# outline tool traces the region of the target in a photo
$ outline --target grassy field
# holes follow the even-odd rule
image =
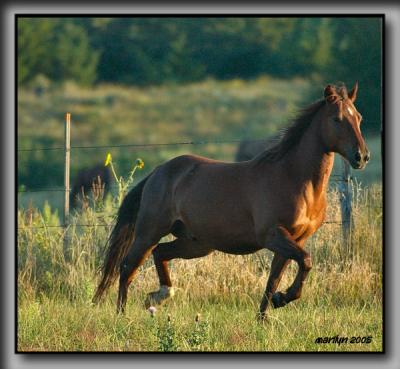
[[[72,224],[100,224],[96,227],[81,227],[72,225],[68,233],[72,252],[70,260],[64,260],[62,231],[59,227],[63,192],[19,193],[18,198],[18,350],[25,351],[382,351],[382,174],[380,137],[365,137],[373,156],[363,172],[353,171],[353,205],[355,224],[349,244],[342,244],[340,224],[326,223],[308,242],[306,248],[311,253],[314,266],[306,282],[301,299],[283,308],[270,311],[266,323],[260,324],[255,318],[268,275],[272,253],[265,251],[246,256],[234,256],[216,253],[205,258],[188,261],[176,260],[171,263],[172,276],[177,294],[152,316],[144,307],[146,294],[159,288],[152,260],[147,261],[130,288],[126,315],[115,315],[116,286],[110,290],[103,303],[93,307],[91,300],[99,278],[97,270],[102,260],[102,251],[111,228],[101,224],[112,224],[117,207],[114,199],[99,203],[72,217]],[[86,90],[70,84],[48,90],[41,97],[26,88],[18,91],[18,148],[62,146],[64,113],[72,112],[72,146],[114,145],[138,143],[233,140],[247,138],[262,138],[270,135],[286,124],[296,109],[312,101],[306,96],[314,95],[310,82],[300,79],[285,81],[265,77],[249,82],[238,80],[218,82],[212,80],[186,85],[139,88],[115,86],[101,86]],[[104,148],[96,150],[72,150],[72,179],[78,168],[105,160],[107,151],[111,152],[119,175],[126,175],[138,156],[146,162],[144,170],[136,173],[135,183],[160,163],[180,154],[189,152],[223,160],[233,160],[237,143],[222,144],[180,145],[156,147]],[[18,152],[19,185],[30,189],[61,186],[63,182],[63,151]],[[329,197],[329,212],[327,220],[341,220],[336,183],[332,181]],[[292,262],[278,289],[283,290],[291,284],[297,268]],[[318,337],[333,337],[348,337],[348,343],[314,343]],[[371,336],[370,343],[350,343],[353,336],[361,338]],[[334,175],[340,172],[340,160],[336,160]]]
[[[272,254],[268,250],[247,256],[234,256],[216,253],[204,258],[189,261],[177,260],[171,262],[172,277],[176,288],[176,295],[157,310],[153,318],[144,306],[145,294],[158,289],[156,273],[151,258],[145,263],[130,289],[126,315],[119,316],[115,314],[116,286],[112,288],[103,303],[93,307],[91,301],[98,278],[96,271],[101,259],[101,253],[109,230],[105,227],[86,228],[72,227],[70,233],[72,256],[69,262],[64,261],[62,235],[60,228],[28,228],[32,226],[59,225],[59,218],[47,206],[42,214],[30,209],[19,212],[18,261],[18,351],[253,351],[382,351],[382,223],[381,190],[378,185],[366,189],[358,189],[354,206],[355,224],[350,245],[346,246],[341,242],[340,227],[336,224],[325,224],[306,245],[313,258],[313,268],[306,282],[301,299],[283,308],[270,311],[266,322],[262,324],[256,321],[256,312],[265,286]],[[112,207],[109,200],[108,205],[94,211],[90,208],[73,219],[75,223],[81,224],[106,222],[105,215],[110,213]],[[371,337],[371,343],[315,344],[317,337],[336,337]],[[336,193],[331,191],[329,219],[338,219],[340,212]],[[295,265],[291,264],[281,283],[281,291],[290,284],[296,271]],[[195,321],[196,314],[200,314],[199,322]]]

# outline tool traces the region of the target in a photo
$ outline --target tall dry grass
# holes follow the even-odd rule
[[[268,250],[245,256],[234,256],[216,252],[207,257],[193,260],[175,260],[171,262],[172,278],[177,290],[175,297],[158,310],[153,318],[146,312],[143,303],[147,293],[158,289],[158,282],[152,260],[147,260],[131,285],[126,316],[115,315],[116,286],[110,290],[102,304],[93,307],[91,301],[98,279],[97,271],[102,259],[102,251],[111,228],[99,225],[111,223],[115,205],[111,199],[75,215],[68,233],[71,253],[67,262],[64,257],[62,228],[53,227],[60,224],[58,215],[47,206],[41,211],[29,208],[18,212],[18,349],[24,351],[157,351],[165,349],[189,351],[195,350],[212,351],[311,351],[327,350],[378,351],[382,348],[382,209],[381,187],[358,188],[354,187],[354,227],[351,232],[351,242],[343,243],[340,224],[326,223],[305,245],[312,257],[314,266],[306,282],[301,299],[281,309],[271,311],[267,322],[263,325],[256,322],[255,315],[265,286],[272,255]],[[337,334],[344,336],[373,336],[372,344],[340,345],[315,345],[316,336],[332,336]],[[328,220],[340,220],[338,193],[331,189],[329,193],[329,209]],[[279,289],[285,289],[294,278],[296,267],[292,262],[283,278]],[[197,313],[201,314],[204,330],[199,330],[195,317]],[[100,224],[94,227],[81,227],[74,224]],[[167,322],[167,313],[171,320]]]

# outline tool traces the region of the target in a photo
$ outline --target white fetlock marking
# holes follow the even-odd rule
[[[173,288],[165,285],[161,286],[159,291],[151,292],[148,296],[146,305],[156,304],[160,304],[165,300],[171,297],[173,297],[175,292]]]

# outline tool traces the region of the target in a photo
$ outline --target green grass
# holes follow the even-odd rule
[[[310,302],[305,296],[302,301],[271,312],[266,323],[258,323],[255,318],[255,307],[248,297],[241,303],[232,303],[231,299],[217,299],[213,301],[188,301],[185,296],[178,296],[157,312],[153,319],[143,307],[140,301],[135,301],[136,294],[131,293],[129,307],[124,316],[116,316],[114,303],[109,302],[93,308],[88,301],[72,304],[67,300],[54,300],[44,299],[39,303],[23,303],[19,312],[18,348],[24,351],[160,351],[160,341],[156,331],[158,326],[165,327],[168,313],[171,317],[171,325],[174,331],[174,343],[177,351],[368,351],[382,351],[382,325],[378,318],[383,312],[377,303],[367,304],[363,306],[347,304],[338,307]],[[372,342],[368,344],[315,344],[317,337],[334,336],[338,334],[346,337],[359,336],[372,336]],[[198,347],[192,347],[188,341],[196,328],[195,317],[199,310],[207,325],[204,340]]]
[[[267,251],[245,256],[228,255],[217,252],[207,257],[193,260],[174,260],[171,264],[172,279],[176,288],[176,295],[157,310],[153,319],[143,305],[147,293],[159,288],[152,260],[147,260],[129,289],[126,314],[122,316],[115,314],[117,285],[111,289],[101,304],[95,306],[90,303],[99,278],[96,271],[102,259],[101,252],[109,231],[106,227],[86,228],[72,227],[69,234],[72,253],[67,263],[63,255],[63,233],[59,228],[29,228],[27,227],[59,224],[58,216],[47,207],[41,212],[31,210],[19,211],[18,256],[18,351],[155,351],[166,350],[191,351],[382,351],[382,216],[381,187],[374,186],[358,190],[354,195],[354,207],[355,227],[348,245],[341,243],[340,228],[337,224],[326,224],[308,241],[306,248],[311,253],[314,266],[306,281],[301,299],[279,309],[269,311],[267,322],[262,324],[256,321],[256,313],[265,286],[272,254]],[[76,223],[106,222],[115,209],[109,199],[104,206],[100,204],[94,211],[90,208],[72,220]],[[317,337],[336,337],[373,337],[370,344],[315,344]],[[329,192],[329,219],[338,219],[340,211],[336,192]],[[292,263],[285,274],[279,289],[283,290],[289,286],[296,272],[296,266]],[[194,322],[197,314],[201,314],[199,323]]]

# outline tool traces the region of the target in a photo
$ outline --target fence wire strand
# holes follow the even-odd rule
[[[65,230],[66,226],[60,225],[44,225],[42,226],[19,226],[16,228],[20,231],[30,229],[38,229],[57,228],[64,228]],[[68,224],[67,228],[76,227],[87,227],[91,228],[98,227],[112,227],[115,225],[113,224]],[[323,225],[327,224],[332,225],[341,225],[347,222],[339,221],[326,221],[321,224]]]
[[[72,189],[67,190],[63,188],[58,187],[54,188],[48,187],[50,188],[43,187],[43,188],[23,189],[18,190],[18,193],[31,193],[52,192],[64,192],[69,191],[71,193]],[[341,175],[331,175],[331,177],[337,178],[339,179],[332,179],[329,181],[333,183],[342,182],[350,182],[346,179],[340,179]],[[120,188],[116,185],[112,185],[108,187],[110,188],[116,189]]]
[[[248,139],[244,140],[240,139],[231,139],[227,140],[215,140],[209,141],[205,140],[199,141],[185,141],[181,142],[161,143],[152,143],[140,144],[134,143],[130,144],[108,145],[84,146],[71,146],[70,149],[104,149],[108,148],[141,147],[149,147],[166,146],[189,145],[197,145],[216,144],[235,143],[239,143],[243,141],[247,142],[251,142],[264,141],[264,139]],[[19,152],[49,151],[54,150],[65,150],[65,147],[46,147],[44,148],[26,148],[16,150]]]
[[[154,143],[140,144],[134,143],[130,144],[108,145],[82,146],[70,146],[71,150],[76,149],[80,150],[91,149],[101,149],[135,147],[143,148],[150,147],[175,146],[182,145],[201,145],[212,144],[239,143],[244,141],[247,142],[255,142],[264,141],[265,139],[232,139],[228,140],[215,140],[209,141],[205,140],[199,141],[189,141],[165,143]],[[24,189],[16,191],[19,193],[28,193],[51,192],[64,192],[69,191],[64,188],[55,187],[55,188],[50,187],[48,188]],[[17,152],[25,152],[48,151],[65,150],[65,147],[46,147],[42,148],[26,148],[18,149]],[[56,228],[65,228],[65,225],[54,226],[56,225],[45,225],[41,226],[29,226],[17,227],[18,230],[31,229]],[[68,227],[78,226],[81,227],[112,227],[112,224],[69,224]],[[343,176],[338,174],[331,174],[331,182],[349,182],[349,178],[343,178]],[[324,224],[330,224],[343,225],[344,221],[328,221],[321,223]],[[370,208],[382,208],[382,206],[367,206]],[[117,188],[119,187],[114,185],[110,188]],[[351,177],[350,180],[354,178]]]
[[[192,145],[215,144],[234,143],[249,142],[256,142],[265,141],[265,138],[260,139],[250,138],[248,139],[233,139],[215,140],[207,141],[209,140],[191,141],[176,142],[166,143],[147,143],[143,144],[133,143],[129,144],[107,145],[79,146],[71,146],[70,149],[98,149],[126,147],[150,147],[165,146],[188,145]],[[65,150],[65,147],[45,147],[43,148],[27,148],[17,149],[17,152],[24,152]],[[378,123],[381,124],[381,122],[376,122],[368,121],[369,124],[374,124]]]

